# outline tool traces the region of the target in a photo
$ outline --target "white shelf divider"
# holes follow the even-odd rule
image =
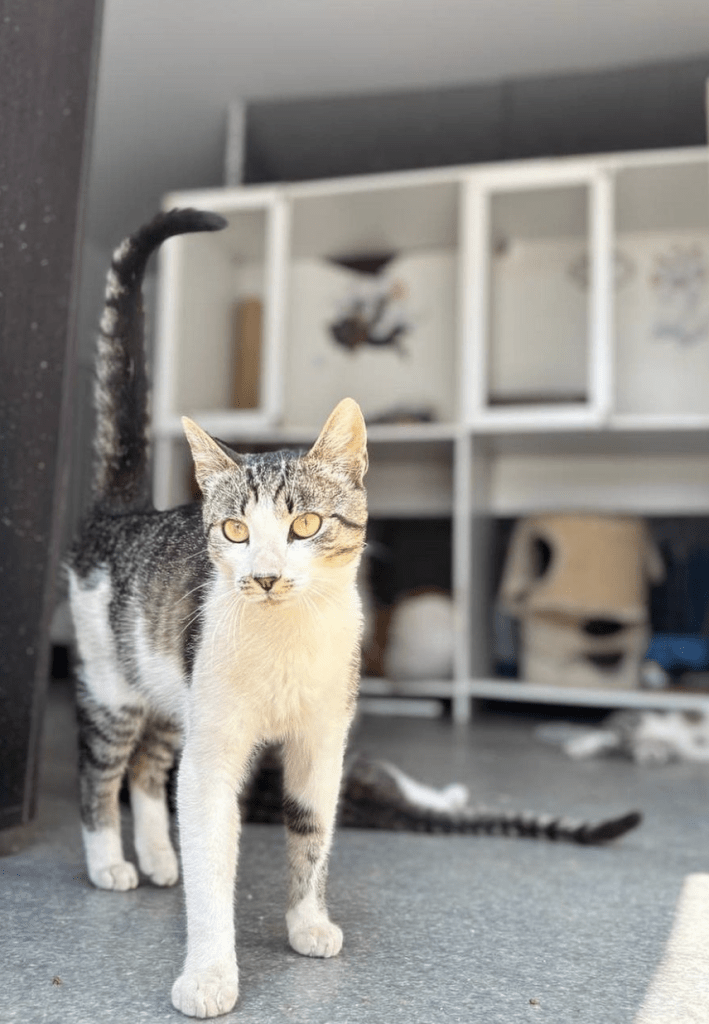
[[[605,423],[612,410],[614,361],[612,336],[614,289],[614,246],[613,239],[614,181],[610,172],[600,169],[595,175],[592,185],[590,219],[590,245],[591,291],[589,336],[590,340],[588,374],[591,402],[599,423]]]

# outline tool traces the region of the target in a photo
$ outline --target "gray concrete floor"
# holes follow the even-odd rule
[[[594,848],[506,838],[438,837],[340,830],[331,859],[329,901],[333,918],[345,929],[345,946],[340,957],[325,962],[300,957],[287,947],[282,913],[285,898],[283,833],[279,826],[246,826],[243,842],[238,891],[238,945],[242,991],[235,1012],[221,1019],[249,1024],[296,1022],[312,1024],[388,1024],[392,1022],[611,1022],[632,1022],[667,940],[679,891],[686,874],[709,870],[709,768],[683,765],[649,770],[613,758],[577,764],[534,737],[535,720],[507,715],[485,715],[468,728],[455,728],[447,722],[364,717],[352,744],[367,753],[386,757],[421,779],[436,785],[463,780],[479,801],[596,817],[637,807],[646,813],[644,826],[609,848]],[[53,682],[47,718],[39,816],[31,828],[0,833],[0,1020],[5,1024],[133,1024],[185,1021],[169,1003],[169,989],[181,963],[184,933],[181,887],[163,891],[145,884],[131,893],[101,893],[89,885],[82,861],[75,790],[73,715],[67,686]]]

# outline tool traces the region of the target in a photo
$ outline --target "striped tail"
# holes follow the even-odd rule
[[[601,844],[618,838],[640,824],[643,815],[635,812],[593,823],[540,814],[480,808],[468,806],[455,810],[442,810],[410,796],[401,782],[407,779],[400,770],[383,762],[357,758],[348,771],[341,802],[340,824],[346,826],[444,834],[471,834],[516,836],[568,841],[586,845]]]
[[[95,502],[115,511],[150,506],[150,486],[148,464],[148,418],[149,386],[146,369],[142,283],[149,256],[166,239],[176,234],[221,230],[228,223],[218,214],[192,209],[183,209],[161,213],[121,243],[114,253],[106,282],[105,302],[98,341],[94,402],[96,413],[95,454],[93,488]]]

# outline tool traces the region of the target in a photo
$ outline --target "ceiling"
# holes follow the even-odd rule
[[[222,181],[227,105],[231,99],[294,98],[478,83],[530,75],[598,70],[709,53],[709,3],[705,0],[358,0],[105,0],[87,225],[90,242],[105,249],[155,209],[165,191],[217,185]]]

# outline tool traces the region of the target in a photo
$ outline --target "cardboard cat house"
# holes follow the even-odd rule
[[[645,522],[640,518],[582,514],[545,514],[518,521],[509,545],[499,596],[505,612],[520,619],[521,633],[520,677],[527,682],[561,687],[594,688],[636,688],[640,683],[640,669],[649,640],[649,586],[662,580],[665,568]]]

